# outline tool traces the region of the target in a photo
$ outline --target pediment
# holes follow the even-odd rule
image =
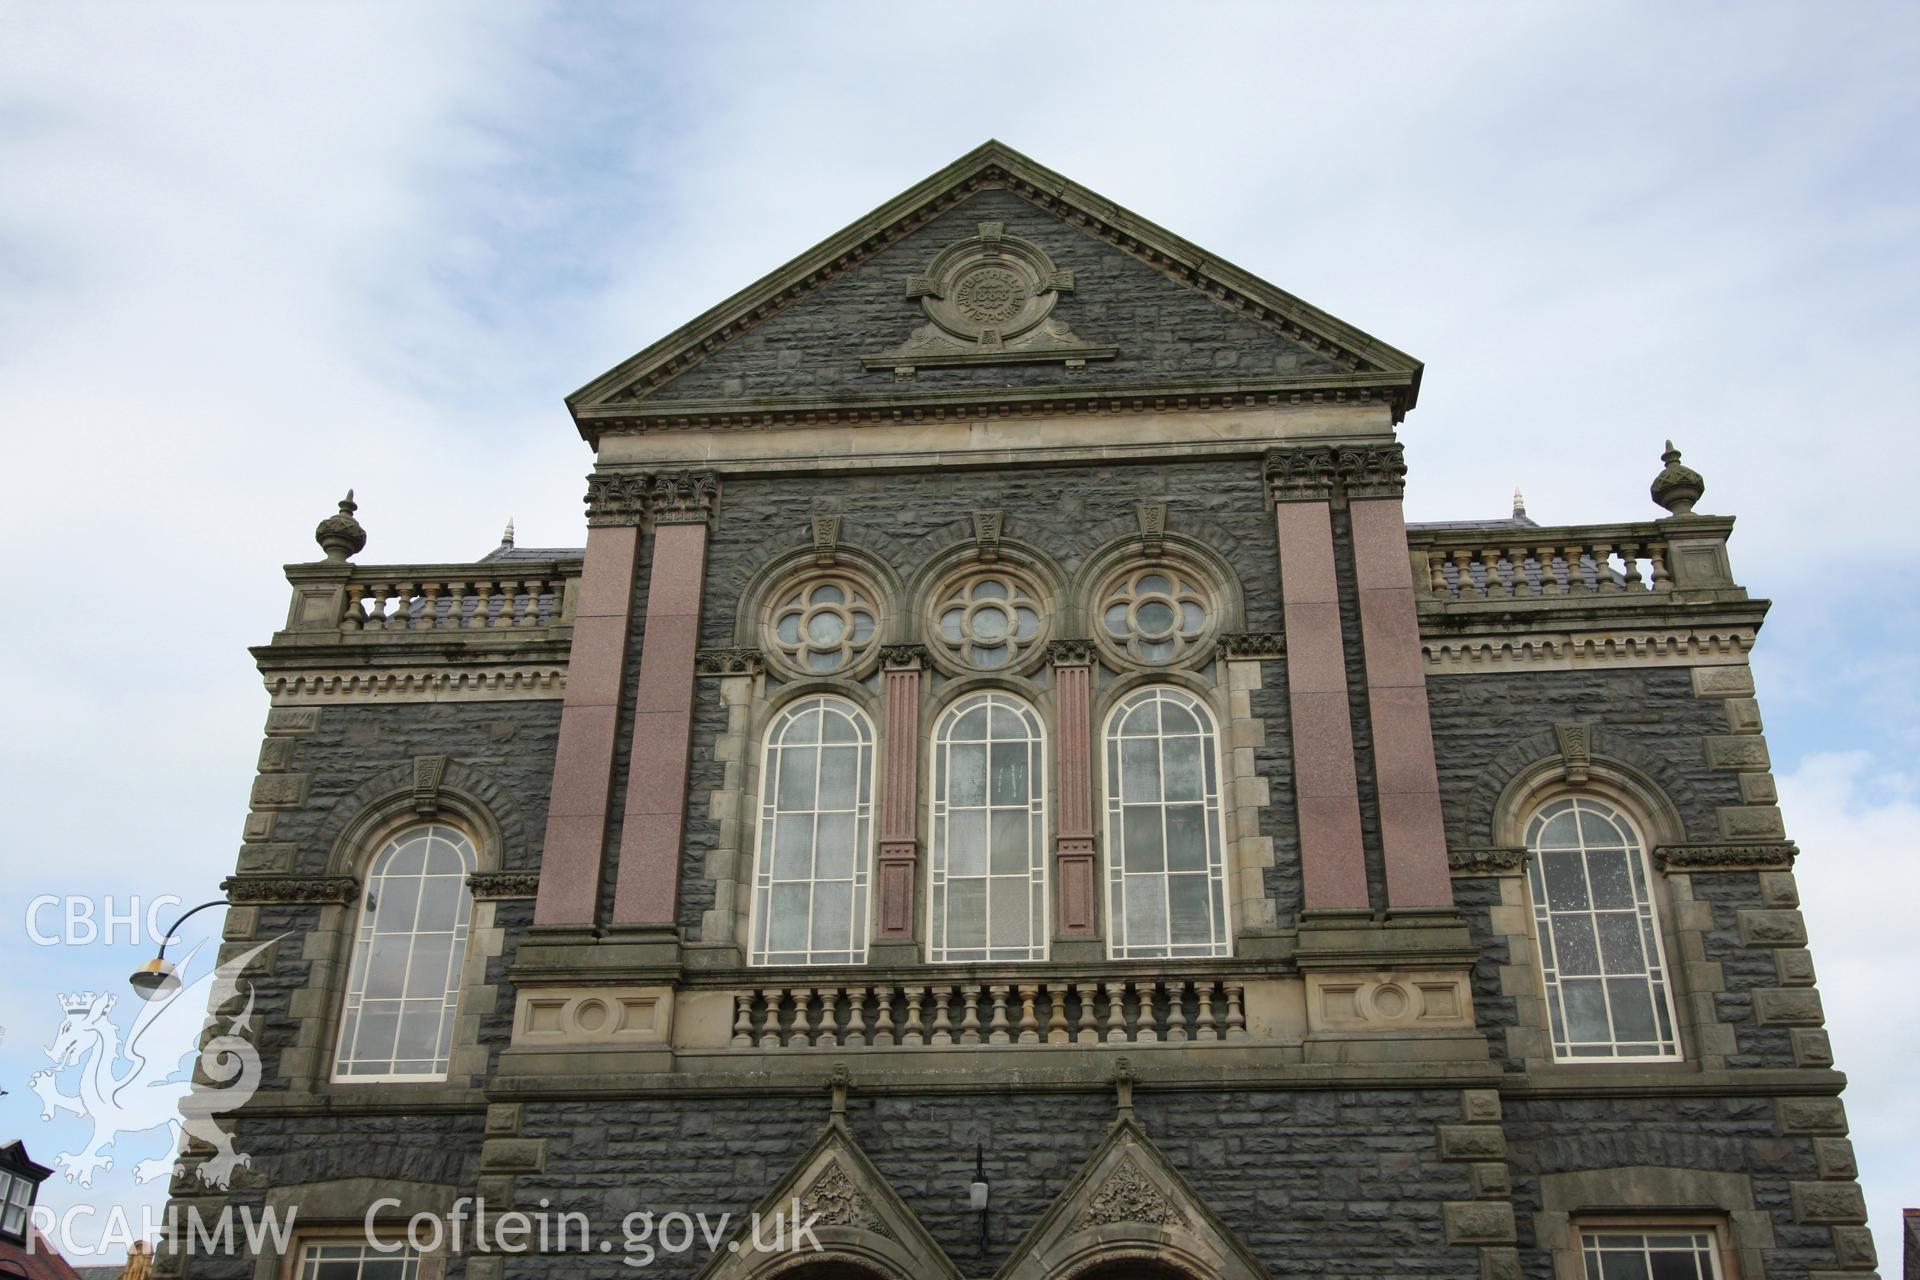
[[[1104,391],[1162,395],[1311,393],[1389,399],[1400,414],[1417,396],[1420,362],[995,142],[988,143],[583,387],[567,400],[583,433],[665,419],[683,424],[779,412],[808,413],[873,405]]]
[[[837,1117],[753,1209],[742,1228],[699,1274],[702,1280],[765,1280],[828,1263],[839,1263],[886,1280],[963,1280],[959,1272],[867,1156],[844,1123]],[[794,1248],[791,1233],[795,1215],[812,1230],[820,1248]],[[775,1229],[775,1215],[780,1215],[781,1229]],[[755,1214],[761,1226],[754,1231]]]
[[[1149,1262],[1205,1280],[1268,1280],[1268,1272],[1206,1205],[1131,1116],[1117,1120],[1104,1141],[1013,1252],[994,1280],[1069,1280],[1099,1266],[1128,1261]]]

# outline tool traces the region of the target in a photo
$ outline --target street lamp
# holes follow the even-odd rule
[[[142,965],[129,978],[130,983],[141,999],[152,1000],[179,987],[180,983],[175,966],[165,958],[166,947],[181,924],[191,916],[210,907],[231,905],[226,898],[221,898],[200,904],[181,915],[167,929],[161,940],[156,957]]]
[[[976,1140],[976,1167],[974,1179],[969,1188],[970,1207],[979,1215],[980,1233],[980,1243],[983,1250],[989,1246],[988,1214],[990,1191],[984,1168],[983,1144]]]

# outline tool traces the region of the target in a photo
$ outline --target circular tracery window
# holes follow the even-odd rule
[[[1111,579],[1100,597],[1100,633],[1102,640],[1135,663],[1165,666],[1193,656],[1210,637],[1214,617],[1213,596],[1195,576],[1173,566],[1157,565],[1129,569]]]
[[[770,619],[769,647],[784,658],[787,665],[802,673],[827,675],[854,666],[873,644],[878,631],[878,612],[871,589],[845,575],[812,575],[778,594]]]
[[[934,596],[931,630],[945,654],[957,663],[976,670],[999,670],[1017,665],[1033,652],[1045,633],[1045,612],[1035,588],[1021,575],[1003,570],[972,573],[949,582]]]

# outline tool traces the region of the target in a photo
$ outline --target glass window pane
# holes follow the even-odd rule
[[[1634,904],[1634,892],[1628,869],[1628,856],[1624,851],[1601,850],[1588,852],[1586,858],[1593,906],[1598,909],[1630,909]]]
[[[1022,878],[997,878],[990,881],[991,927],[991,942],[994,947],[1023,948],[1029,944],[1028,927],[1028,906],[1029,880]]]
[[[986,881],[979,879],[950,881],[948,888],[947,944],[950,949],[983,948],[986,942]]]
[[[1149,805],[1127,805],[1123,811],[1123,864],[1128,873],[1159,872],[1164,869],[1160,807]]]
[[[1136,947],[1150,943],[1164,943],[1168,940],[1165,897],[1165,878],[1158,876],[1127,876],[1125,884],[1125,906],[1129,944]]]
[[[1611,1040],[1603,982],[1596,979],[1562,980],[1561,989],[1566,1009],[1569,1040],[1574,1043],[1591,1042],[1607,1042]]]
[[[1023,875],[1029,871],[1031,859],[1028,844],[1029,819],[1027,812],[1023,810],[996,811],[991,814],[991,872],[996,875]]]
[[[813,807],[816,791],[817,749],[810,747],[790,748],[780,750],[778,757],[778,789],[775,803],[778,810],[785,812],[807,811]]]
[[[1583,915],[1555,915],[1552,925],[1554,950],[1562,977],[1573,975],[1597,975],[1601,972],[1592,916]]]
[[[1609,974],[1645,974],[1647,967],[1641,946],[1640,923],[1636,916],[1622,912],[1597,915],[1596,920],[1598,928],[1600,952],[1605,972]]]
[[[1175,943],[1206,943],[1212,941],[1212,922],[1210,916],[1210,883],[1205,875],[1173,875],[1169,879],[1171,941]]]
[[[848,951],[853,948],[852,929],[852,890],[850,884],[843,882],[821,882],[814,885],[811,948],[816,951]]]
[[[1122,763],[1121,794],[1130,803],[1145,803],[1160,800],[1160,774],[1159,743],[1153,739],[1137,740],[1128,739],[1121,743]]]
[[[775,841],[771,875],[777,880],[797,880],[806,878],[811,872],[812,860],[814,819],[810,814],[781,815],[774,820]]]
[[[1613,1038],[1617,1041],[1645,1042],[1654,1040],[1657,1036],[1649,987],[1644,979],[1635,978],[1619,979],[1608,979],[1607,986],[1613,1019]]]
[[[1545,852],[1540,856],[1546,879],[1549,904],[1554,911],[1566,911],[1584,909],[1589,905],[1582,856],[1577,852]]]
[[[859,759],[862,753],[859,748],[851,746],[822,748],[820,755],[819,807],[824,810],[849,810],[855,807],[856,801]]]
[[[957,743],[951,747],[949,758],[949,787],[948,802],[954,805],[980,805],[986,803],[987,771],[986,746]]]
[[[814,875],[819,880],[851,878],[855,863],[855,819],[852,813],[821,814],[818,820],[815,850]]]
[[[1024,742],[1011,743],[995,742],[992,747],[992,803],[996,805],[1015,805],[1024,806],[1030,801],[1028,745]]]
[[[1202,775],[1200,766],[1201,740],[1196,737],[1167,739],[1163,744],[1164,773],[1163,778],[1164,796],[1167,801],[1197,801],[1203,798]],[[1168,715],[1173,714],[1177,709],[1168,707]]]
[[[987,813],[978,809],[951,813],[947,823],[947,872],[952,877],[968,877],[986,874],[988,866]]]
[[[777,884],[773,887],[771,902],[771,949],[777,951],[799,951],[806,946],[811,887],[806,883],[793,884]]]
[[[1198,804],[1169,805],[1165,811],[1167,865],[1171,871],[1207,871],[1209,864],[1206,809]]]

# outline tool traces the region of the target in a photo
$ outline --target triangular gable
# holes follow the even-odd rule
[[[756,1239],[752,1214],[733,1239],[700,1273],[700,1280],[759,1280],[812,1264],[843,1263],[891,1280],[962,1280],[962,1276],[860,1147],[840,1116],[835,1117],[799,1160],[754,1209],[761,1225]],[[796,1211],[822,1247],[815,1253],[810,1244],[795,1252],[791,1232]],[[774,1215],[783,1215],[777,1231]]]
[[[1414,403],[1420,362],[999,144],[991,141],[580,389],[567,401],[584,434],[650,420],[703,421],[770,412],[802,412],[875,403],[961,403],[993,392],[995,399],[1095,389],[1166,395],[1309,393],[1390,400],[1397,416]],[[1012,276],[989,275],[988,283],[1024,282],[1012,306],[944,292],[970,283],[941,273],[972,245],[995,253],[1003,236]],[[956,303],[982,327],[979,332],[939,332]],[[999,334],[1002,319],[1024,332]]]
[[[994,1280],[1063,1280],[1104,1264],[1130,1261],[1159,1264],[1162,1268],[1208,1280],[1268,1280],[1268,1272],[1198,1196],[1130,1114],[1121,1115],[1101,1145],[1016,1248]]]

